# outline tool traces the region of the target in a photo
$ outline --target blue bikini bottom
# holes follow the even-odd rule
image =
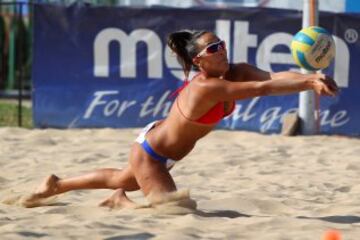
[[[153,150],[153,149],[149,144],[145,137],[146,137],[146,135],[150,130],[154,128],[157,121],[154,121],[143,128],[143,129],[139,135],[136,139],[135,142],[139,143],[147,154],[148,154],[154,159],[164,164],[169,169],[174,165],[176,161],[160,155]]]

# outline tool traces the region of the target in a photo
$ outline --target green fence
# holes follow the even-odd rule
[[[31,80],[30,82],[31,74],[31,29],[31,8],[28,3],[18,2],[0,2],[0,89],[2,96],[13,95],[15,90],[31,90]],[[28,12],[24,12],[26,8]]]
[[[89,3],[95,5],[101,5],[114,6],[119,4],[119,0],[93,0],[89,1],[71,0],[57,0],[19,1],[0,1],[0,97],[13,97],[17,95],[17,92],[21,87],[24,91],[24,95],[30,98],[31,88],[31,52],[32,30],[32,3],[50,3],[68,5],[76,3]]]
[[[90,1],[74,0],[54,0],[20,1],[10,0],[4,1],[0,0],[0,126],[22,126],[31,127],[31,97],[31,82],[32,38],[32,21],[33,3],[46,3],[68,5],[77,3],[84,4],[114,6],[119,4],[119,0],[94,0]],[[25,103],[23,102],[24,98],[29,100]]]
[[[31,83],[31,45],[32,27],[31,19],[32,9],[30,4],[25,2],[7,1],[0,1],[0,98],[15,98],[17,105],[2,101],[0,103],[0,126],[7,125],[12,126],[14,125],[23,126],[24,109],[23,104],[23,97],[30,97]]]

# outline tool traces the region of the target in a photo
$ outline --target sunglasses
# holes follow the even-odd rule
[[[217,42],[215,42],[210,44],[201,51],[198,53],[196,57],[200,57],[206,54],[213,54],[221,50],[225,50],[226,47],[225,42],[226,41],[221,40]]]

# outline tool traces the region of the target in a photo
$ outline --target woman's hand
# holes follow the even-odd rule
[[[325,75],[326,74],[315,73],[317,74],[312,74],[311,76],[313,79],[313,89],[317,94],[327,96],[336,96],[339,90],[337,85],[335,81],[331,78],[330,77]]]

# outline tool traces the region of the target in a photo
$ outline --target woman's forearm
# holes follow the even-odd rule
[[[271,80],[284,79],[298,79],[307,75],[308,74],[303,74],[295,72],[285,71],[281,72],[272,73],[270,74]]]
[[[265,96],[266,95],[283,95],[301,92],[301,91],[310,90],[314,88],[314,79],[311,75],[307,75],[289,72],[283,72],[277,74],[276,78],[271,78],[273,79],[263,82],[262,81]]]

